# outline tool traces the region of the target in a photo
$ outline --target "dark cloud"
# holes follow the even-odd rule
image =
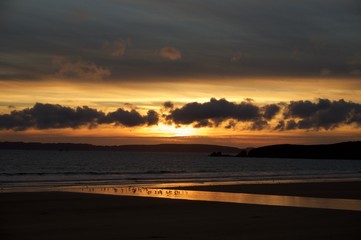
[[[173,109],[174,108],[174,104],[170,101],[167,101],[163,103],[163,107],[166,109]]]
[[[82,1],[65,0],[60,2],[50,1],[33,1],[29,6],[28,1],[2,1],[0,20],[0,27],[1,79],[18,79],[37,80],[48,75],[51,67],[50,55],[62,55],[71,59],[80,58],[88,65],[88,71],[100,72],[108,78],[107,68],[112,70],[111,78],[115,81],[123,81],[130,78],[140,81],[147,76],[153,79],[157,76],[207,76],[211,75],[254,76],[305,76],[325,74],[348,76],[350,71],[358,68],[361,45],[361,34],[359,27],[361,23],[359,1],[353,0],[308,0],[300,1],[278,0],[273,1],[263,0],[226,0],[221,3],[214,0],[179,0],[167,1],[159,0],[149,1],[145,0],[133,1],[124,0],[110,1],[98,1],[94,0]],[[167,59],[183,61],[164,61],[154,58],[154,52]],[[130,48],[127,36],[131,37],[134,47]],[[76,21],[68,21],[74,18],[69,13],[80,18]],[[81,73],[73,69],[71,74],[65,76]],[[89,69],[90,63],[98,67]],[[349,63],[354,65],[354,69],[349,69]],[[240,59],[242,64],[236,64]],[[103,44],[104,49],[99,48]]]
[[[225,99],[218,100],[213,98],[208,102],[202,103],[192,102],[194,103],[189,103],[180,108],[177,108],[171,111],[171,112],[167,117],[168,120],[172,120],[176,124],[191,124],[195,123],[199,127],[204,125],[208,126],[210,125],[208,121],[210,121],[217,126],[221,123],[226,120],[233,119],[239,121],[250,121],[259,119],[261,116],[259,107],[249,102],[233,103],[229,102]]]
[[[48,104],[36,103],[33,107],[18,111],[16,109],[9,114],[0,115],[0,129],[11,129],[19,131],[24,130],[31,128],[41,129],[60,128],[78,128],[82,126],[86,126],[91,127],[97,124],[98,119],[103,118],[105,113],[90,108],[86,106],[82,107],[78,107],[75,109],[55,104]]]
[[[281,109],[279,105],[275,104],[269,104],[271,105],[267,105],[263,107],[263,112],[264,110],[263,116],[265,119],[270,120],[277,114],[280,110]]]
[[[10,112],[10,114],[4,114],[0,115],[0,129],[20,131],[26,130],[32,128],[36,129],[69,128],[78,129],[76,128],[85,127],[94,128],[99,124],[114,124],[128,127],[132,127],[144,125],[156,125],[159,120],[158,113],[152,110],[148,111],[147,115],[143,116],[135,110],[128,111],[120,108],[113,112],[106,114],[95,109],[90,108],[86,106],[74,108],[67,107],[56,104],[47,104],[37,103],[31,108],[27,108],[19,111],[15,110]]]
[[[120,108],[116,110],[116,111],[108,113],[104,118],[100,120],[100,123],[114,123],[117,125],[121,125],[127,127],[132,127],[139,126],[147,124],[149,126],[158,124],[159,118],[159,117],[158,113],[153,110],[149,110],[145,116],[142,116],[139,112],[134,109],[130,110],[130,111]]]
[[[226,129],[241,129],[256,130],[271,129],[279,131],[294,130],[300,129],[317,131],[322,130],[330,130],[347,125],[357,127],[361,127],[361,104],[343,100],[339,100],[319,99],[313,102],[308,100],[292,101],[288,103],[271,104],[262,106],[258,106],[255,102],[245,101],[238,103],[230,102],[225,99],[218,99],[212,98],[210,101],[202,103],[195,102],[186,104],[178,108],[171,108],[165,113],[160,114],[156,111],[150,109],[144,116],[134,108],[127,110],[128,109],[119,108],[115,111],[107,113],[85,106],[72,108],[55,104],[48,104],[36,103],[33,107],[20,110],[13,110],[8,114],[0,114],[0,129],[20,131],[31,129],[71,128],[75,129],[83,127],[95,128],[100,124],[111,124],[124,127],[149,126],[156,125],[161,122],[178,126],[183,125],[190,125],[196,128],[200,128],[207,127],[212,128],[223,127]],[[171,102],[165,102],[164,106],[172,107]]]
[[[297,128],[297,122],[296,124],[295,120],[288,120],[286,123],[286,129],[288,130],[292,130]]]
[[[148,126],[157,125],[159,121],[159,115],[156,111],[152,110],[149,110],[147,113],[146,117],[145,118],[146,122]]]
[[[291,129],[315,129],[313,130],[325,129],[327,130],[336,128],[342,126],[342,125],[355,124],[359,126],[361,125],[360,117],[361,115],[361,105],[357,103],[347,102],[342,99],[337,101],[333,101],[326,99],[320,99],[316,102],[306,101],[291,101],[286,108],[284,114],[285,119],[290,119],[287,123],[287,125],[282,127],[288,130]]]
[[[307,101],[292,101],[288,103],[271,104],[263,106],[257,106],[254,102],[246,101],[239,103],[228,102],[226,99],[216,99],[212,98],[209,102],[201,103],[194,102],[186,104],[183,107],[174,109],[166,117],[167,120],[176,124],[188,125],[192,124],[195,128],[206,127],[217,127],[226,121],[229,123],[225,126],[226,129],[235,128],[238,122],[246,122],[249,130],[262,130],[268,128],[272,128],[275,130],[293,130],[297,129],[312,130],[329,130],[346,125],[361,126],[361,105],[357,103],[347,102],[343,100],[333,101],[326,99],[320,99],[315,102]],[[279,120],[275,126],[273,120]]]
[[[276,126],[275,125],[274,130],[284,130],[285,128],[285,121],[284,120],[280,120]]]
[[[207,119],[203,119],[205,120],[202,120],[193,125],[194,128],[211,127],[213,127],[213,123]]]
[[[306,118],[311,116],[318,111],[328,108],[330,105],[330,101],[325,99],[320,99],[317,104],[307,100],[305,101],[291,101],[288,105],[284,113],[286,118],[293,117],[302,118]]]
[[[118,125],[124,125],[122,126],[132,127],[145,124],[145,120],[140,113],[135,110],[134,109],[130,111],[119,108],[115,112],[111,112],[107,114],[104,120],[104,123],[114,123]]]
[[[250,130],[261,130],[265,129],[269,125],[267,121],[262,119],[259,119],[255,121],[251,124]]]

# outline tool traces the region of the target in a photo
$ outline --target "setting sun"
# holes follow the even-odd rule
[[[156,135],[173,137],[181,137],[199,135],[200,133],[200,131],[190,126],[181,126],[177,127],[173,125],[167,125],[162,123],[157,126],[155,126],[151,128],[151,132],[155,134]]]

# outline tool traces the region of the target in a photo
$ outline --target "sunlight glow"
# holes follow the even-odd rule
[[[155,135],[172,136],[180,137],[187,136],[191,136],[198,135],[198,129],[194,128],[191,126],[183,126],[177,127],[173,125],[168,125],[160,123],[158,126],[155,126],[151,128],[152,133],[157,134]]]

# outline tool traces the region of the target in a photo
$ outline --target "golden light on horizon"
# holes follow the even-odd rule
[[[182,126],[168,125],[161,123],[156,126],[151,127],[149,131],[156,136],[178,137],[185,137],[189,136],[202,135],[202,131],[204,134],[205,129],[200,129],[194,128],[191,126]]]
[[[331,79],[288,79],[288,82],[283,79],[243,79],[241,85],[238,78],[198,79],[197,81],[185,78],[176,80],[165,85],[157,82],[124,82],[120,83],[112,82],[78,82],[62,81],[51,79],[40,82],[9,81],[0,81],[0,94],[3,98],[0,112],[8,112],[7,105],[13,105],[20,108],[29,107],[38,102],[64,105],[73,107],[86,105],[106,112],[112,111],[129,103],[140,110],[146,111],[150,109],[161,109],[163,101],[173,101],[176,107],[191,102],[205,102],[212,98],[225,98],[229,101],[236,102],[244,101],[244,99],[252,99],[258,104],[266,104],[294,100],[314,100],[318,98],[326,98],[336,100],[343,98],[350,101],[361,102],[359,86],[359,82],[352,79],[348,80],[342,79],[337,80]],[[30,88],[32,93],[28,94]]]
[[[260,108],[265,105],[275,103],[286,103],[291,101],[304,100],[315,102],[319,98],[326,98],[332,100],[343,99],[357,103],[361,102],[360,93],[358,82],[352,79],[348,81],[338,81],[331,79],[290,79],[286,81],[282,79],[244,79],[240,85],[238,79],[224,78],[216,79],[193,81],[189,79],[180,79],[164,84],[154,81],[147,84],[143,81],[135,82],[77,82],[46,80],[42,82],[0,81],[0,94],[3,98],[0,104],[0,114],[8,114],[13,110],[20,111],[26,108],[32,108],[36,102],[41,103],[58,104],[64,107],[76,108],[86,106],[106,114],[113,112],[120,108],[129,111],[133,109],[143,116],[147,115],[148,110],[153,110],[160,114],[160,120],[157,125],[149,126],[147,124],[129,127],[118,124],[101,124],[90,130],[86,124],[75,129],[52,129],[17,131],[2,131],[2,140],[27,138],[33,134],[35,141],[42,141],[50,137],[60,136],[64,139],[82,139],[82,142],[97,138],[102,139],[111,139],[102,141],[113,144],[112,139],[134,138],[141,143],[154,141],[154,138],[161,138],[171,142],[176,138],[182,138],[196,142],[203,138],[212,138],[213,142],[236,145],[240,142],[247,142],[253,145],[264,145],[267,141],[271,143],[300,142],[306,142],[306,137],[310,138],[314,135],[333,143],[335,139],[357,139],[360,134],[359,128],[352,126],[342,126],[337,130],[321,131],[305,130],[279,131],[272,129],[282,117],[282,112],[269,121],[270,126],[260,130],[248,130],[253,122],[239,122],[236,126],[231,128],[227,127],[228,120],[216,127],[205,127],[197,128],[193,126],[196,122],[186,125],[167,125],[164,121],[162,114],[169,114],[169,109],[165,109],[163,105],[165,101],[170,101],[174,104],[174,108],[181,108],[187,104],[195,102],[200,104],[209,102],[211,98],[219,99],[224,98],[230,102],[239,103],[245,101],[249,101]]]

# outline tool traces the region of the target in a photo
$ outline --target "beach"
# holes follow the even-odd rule
[[[359,225],[361,221],[361,211],[352,211],[272,206],[168,199],[78,193],[72,192],[12,192],[14,193],[0,193],[0,236],[2,240],[11,239],[359,239],[361,232]],[[361,181],[353,182],[298,183],[280,184],[266,184],[188,187],[187,189],[197,190],[260,193],[268,194],[289,195],[297,190],[300,196],[359,199]]]
[[[178,189],[196,190],[203,191],[229,192],[240,193],[265,194],[295,196],[313,197],[330,198],[353,199],[361,199],[361,180],[344,180],[341,179],[337,180],[324,180],[307,182],[309,181],[297,181],[293,182],[285,181],[266,181],[262,184],[246,184],[248,183],[240,184],[218,185],[195,186],[179,187]]]

